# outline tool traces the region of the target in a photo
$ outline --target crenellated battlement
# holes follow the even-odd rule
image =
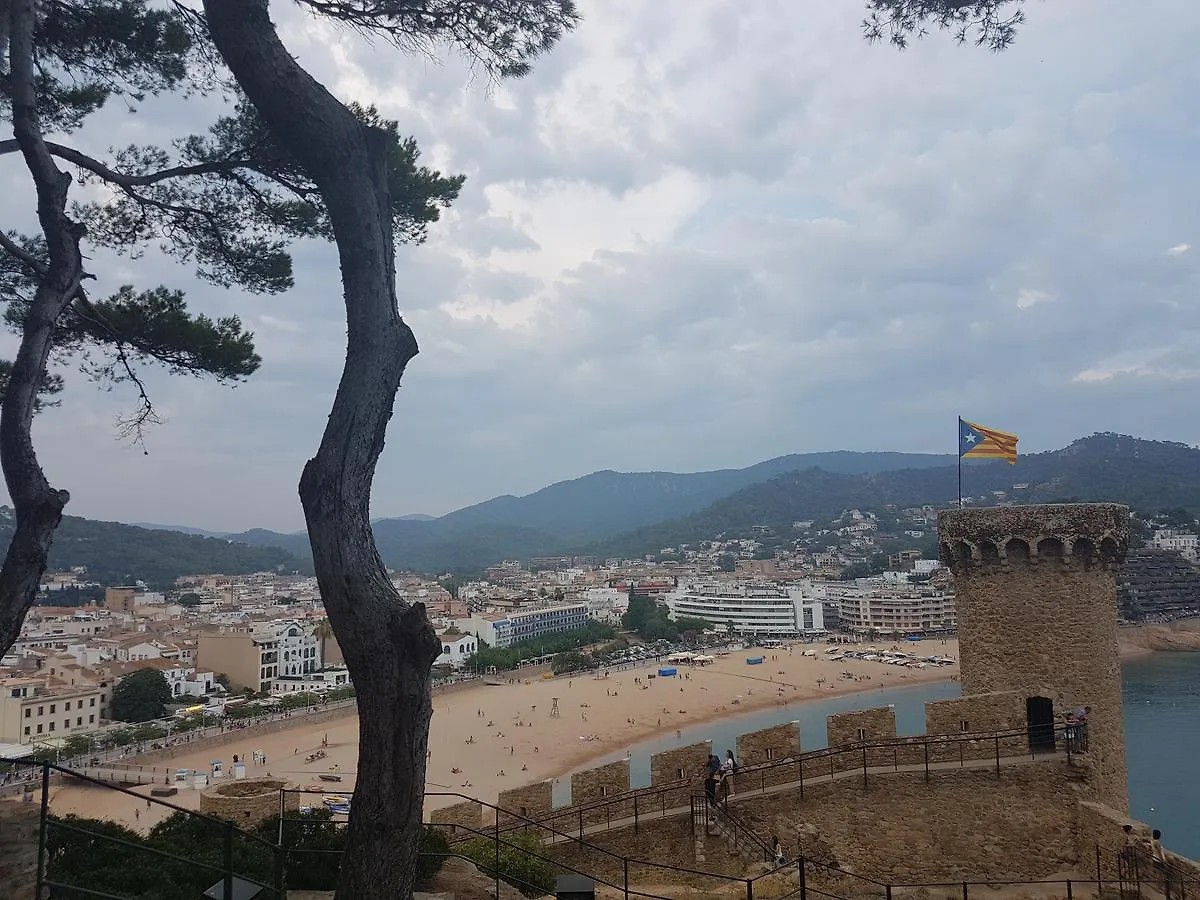
[[[925,703],[925,731],[920,735],[898,736],[894,706],[837,713],[826,717],[826,747],[804,750],[798,720],[738,735],[735,742],[739,771],[729,781],[733,792],[815,780],[869,767],[897,767],[1015,757],[1029,754],[1030,747],[1026,729],[1026,698],[1012,690]],[[723,756],[725,749],[707,740],[653,754],[650,758],[651,783],[645,787],[631,788],[629,760],[606,763],[570,775],[570,798],[566,805],[552,806],[552,782],[544,781],[503,791],[496,805],[512,814],[502,816],[502,824],[516,824],[522,817],[566,830],[629,818],[637,815],[682,807],[702,788],[702,771],[710,752]],[[458,804],[453,814],[433,812],[433,820],[462,823]],[[473,819],[483,811],[468,811]]]
[[[1110,569],[1123,562],[1128,550],[1128,508],[1118,504],[1055,504],[1049,505],[946,510],[938,514],[941,560],[957,575],[973,569],[1002,570],[1013,566],[1048,565],[1088,569],[1095,567]]]

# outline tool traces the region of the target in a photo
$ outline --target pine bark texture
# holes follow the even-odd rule
[[[38,392],[53,343],[53,326],[74,297],[84,275],[79,243],[84,230],[65,213],[71,176],[59,170],[43,138],[37,109],[36,80],[33,53],[36,0],[5,0],[0,3],[0,15],[8,16],[8,87],[11,99],[13,133],[36,187],[38,217],[48,248],[48,263],[40,276],[0,411],[0,464],[13,505],[16,520],[14,534],[0,568],[0,652],[6,651],[17,639],[27,612],[37,596],[53,536],[70,495],[51,487],[40,465],[32,443],[31,430]]]
[[[392,586],[375,545],[369,517],[371,485],[402,374],[418,350],[414,335],[400,317],[396,297],[392,214],[387,186],[387,136],[358,122],[346,107],[296,63],[276,34],[266,0],[204,0],[212,40],[241,87],[279,141],[293,153],[318,185],[329,214],[339,254],[348,330],[346,362],[318,453],[304,467],[299,489],[323,601],[357,692],[360,730],[356,791],[348,828],[349,847],[340,869],[337,900],[411,897],[420,836],[431,703],[431,665],[441,648],[422,604],[406,604]]]

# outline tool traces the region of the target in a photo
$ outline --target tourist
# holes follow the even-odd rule
[[[782,866],[785,862],[785,857],[780,840],[777,835],[772,835],[772,852],[776,866]]]
[[[737,768],[737,764],[732,749],[727,749],[726,759],[721,764],[721,771],[726,774],[731,774],[736,772]]]
[[[716,800],[717,778],[715,772],[710,770],[706,772],[704,783],[705,794],[709,803],[715,806]]]

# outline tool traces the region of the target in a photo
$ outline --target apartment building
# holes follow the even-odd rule
[[[788,636],[826,631],[821,599],[806,596],[802,590],[762,584],[715,582],[690,585],[668,594],[665,599],[672,615],[701,618],[739,633]]]
[[[249,687],[256,691],[269,692],[273,678],[282,677],[292,678],[321,669],[320,640],[315,634],[315,624],[288,620],[251,627],[232,629],[212,634],[202,634],[198,637],[196,653],[197,668],[228,676],[232,689],[237,690]]]
[[[587,603],[565,603],[522,607],[502,614],[480,614],[455,622],[457,629],[482,639],[489,646],[499,648],[508,647],[517,642],[535,639],[544,635],[573,630],[586,626],[589,619]]]
[[[49,675],[29,676],[0,677],[0,742],[26,744],[50,741],[97,729],[105,711],[103,689],[97,685],[85,684],[72,685]]]
[[[900,586],[892,587],[880,585],[849,590],[837,597],[841,624],[846,629],[857,632],[876,631],[888,634],[904,634],[948,630],[957,627],[954,596],[932,589],[913,589]]]

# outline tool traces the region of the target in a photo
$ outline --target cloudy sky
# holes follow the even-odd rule
[[[454,59],[411,58],[320,24],[279,0],[274,14],[292,50],[343,99],[374,103],[420,141],[427,162],[469,176],[461,199],[422,246],[399,253],[401,306],[423,349],[407,372],[376,483],[375,516],[443,512],[502,493],[520,494],[598,469],[687,471],[742,465],[790,452],[839,449],[951,452],[957,414],[1020,434],[1025,451],[1055,448],[1096,430],[1200,443],[1200,174],[1200,4],[1169,0],[1032,0],[1016,46],[999,56],[934,35],[902,53],[861,40],[861,1],[581,0],[584,22],[526,79],[491,88]],[[197,283],[170,261],[94,258],[99,292],[127,282],[184,286],[195,309],[244,317],[265,360],[260,372],[236,391],[197,381],[151,378],[165,422],[148,436],[148,456],[116,440],[113,416],[134,402],[121,388],[105,394],[72,373],[62,406],[40,417],[34,431],[50,481],[71,491],[73,515],[223,529],[303,527],[294,484],[321,431],[342,361],[344,332],[336,259],[328,246],[297,247],[297,288],[283,297],[254,297]],[[199,128],[220,111],[210,103],[172,99],[135,114],[107,112],[97,146],[167,138]],[[18,157],[3,160],[10,198],[25,196]]]

